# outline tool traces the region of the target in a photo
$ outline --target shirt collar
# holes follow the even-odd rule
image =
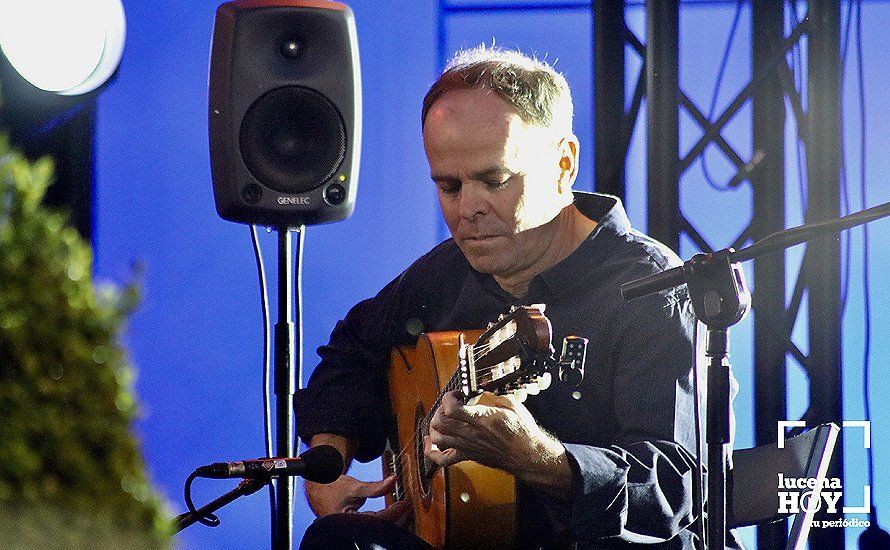
[[[619,235],[627,234],[631,229],[631,224],[621,201],[618,197],[606,194],[574,191],[574,204],[585,216],[597,222],[597,227],[587,239],[592,240],[598,232],[605,231]]]
[[[566,258],[533,278],[526,296],[521,298],[514,297],[502,289],[492,276],[474,271],[484,288],[502,297],[510,303],[515,305],[545,302],[551,297],[559,295],[574,288],[583,275],[598,265],[607,257],[610,247],[608,243],[611,237],[626,235],[631,229],[631,225],[621,201],[618,197],[606,194],[574,191],[574,204],[583,215],[597,222],[597,226],[585,240]]]

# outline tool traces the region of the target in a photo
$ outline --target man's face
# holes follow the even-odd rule
[[[562,140],[550,130],[524,123],[509,103],[491,91],[473,89],[449,91],[437,100],[428,112],[424,127],[424,145],[444,217],[454,239],[475,270],[506,278],[529,269],[541,258],[553,238],[553,229],[545,226],[572,202],[571,185],[575,173],[577,146],[574,136]]]

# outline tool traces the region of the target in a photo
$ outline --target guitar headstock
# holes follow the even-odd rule
[[[500,316],[497,322],[491,324],[473,345],[461,343],[459,353],[463,393],[468,399],[486,391],[501,395],[512,392],[523,401],[526,394],[535,394],[549,387],[552,377],[547,368],[548,360],[553,354],[551,322],[544,315],[542,306],[522,306],[513,308],[506,314]]]

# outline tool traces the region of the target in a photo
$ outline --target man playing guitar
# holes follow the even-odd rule
[[[455,393],[446,393],[430,422],[425,457],[442,467],[468,460],[511,473],[517,481],[519,528],[516,541],[504,541],[504,547],[550,547],[576,544],[582,548],[614,548],[651,543],[653,548],[693,548],[695,446],[691,368],[692,313],[685,287],[626,303],[620,298],[620,284],[678,265],[680,260],[663,245],[632,229],[619,200],[610,196],[572,191],[578,168],[579,142],[572,130],[572,102],[566,80],[548,65],[515,52],[483,47],[460,53],[427,93],[422,114],[424,144],[441,209],[453,237],[423,256],[375,297],[357,304],[334,329],[329,344],[319,349],[321,360],[308,385],[296,398],[298,432],[305,442],[336,446],[347,460],[368,461],[381,455],[387,438],[391,414],[386,380],[391,348],[416,341],[419,332],[482,329],[513,305],[544,304],[556,338],[574,334],[590,339],[586,375],[580,387],[555,386],[523,403],[508,397],[492,396],[483,404],[466,403]],[[367,498],[391,493],[396,477],[366,483],[345,475],[330,485],[305,484],[310,504],[320,518],[306,532],[303,548],[428,547],[426,543],[398,525],[409,525],[411,505],[401,500],[378,512],[355,513]]]

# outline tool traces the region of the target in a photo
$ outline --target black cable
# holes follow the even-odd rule
[[[266,453],[269,458],[274,457],[273,448],[271,418],[271,397],[270,393],[271,375],[271,335],[267,280],[263,257],[257,233],[256,226],[251,224],[249,227],[257,266],[260,289],[264,339],[263,352],[263,386],[262,391],[264,407],[264,424]],[[269,483],[269,489],[271,517],[276,517],[275,484]],[[276,539],[273,531],[273,544]],[[273,520],[273,530],[275,525]]]
[[[863,398],[865,417],[866,422],[871,422],[870,394],[869,390],[870,380],[871,320],[871,307],[869,274],[870,266],[869,239],[868,225],[863,225],[863,285],[864,329],[863,384]],[[864,87],[864,67],[862,47],[862,0],[856,0],[856,30],[857,74],[859,98],[860,134],[860,190],[863,209],[867,207],[866,162],[866,107]],[[877,523],[874,511],[875,489],[873,448],[870,444],[866,451],[867,459],[867,475],[869,484],[871,488],[870,505],[873,512],[873,523]]]
[[[850,214],[851,206],[848,186],[845,136],[844,97],[846,66],[850,33],[850,28],[853,17],[854,0],[849,0],[846,18],[841,40],[841,70],[840,85],[841,107],[839,114],[841,139],[840,146],[840,158],[841,216]],[[840,237],[842,241],[843,265],[843,270],[841,274],[841,315],[845,313],[848,300],[850,282],[851,260],[852,236],[847,232],[843,232]]]
[[[295,375],[296,389],[298,390],[302,389],[303,373],[303,349],[304,345],[303,316],[303,293],[302,280],[304,249],[306,226],[301,224],[296,230],[297,237],[296,250],[295,287],[294,291],[295,307],[295,340],[296,338],[295,361],[296,371]],[[299,451],[299,440],[295,440],[295,448]],[[294,490],[297,484],[293,484]]]
[[[271,417],[271,399],[270,395],[271,365],[270,357],[271,343],[270,317],[265,267],[257,232],[255,225],[250,225],[250,229],[257,267],[260,287],[264,342],[263,351],[263,391],[264,413],[265,443],[267,456],[273,457],[273,451]]]
[[[198,472],[194,471],[188,477],[185,483],[184,493],[185,501],[188,510],[196,520],[204,525],[211,527],[216,527],[221,523],[215,514],[210,513],[205,516],[201,515],[195,507],[191,497],[191,486],[195,478],[198,478]]]
[[[865,420],[871,423],[870,384],[871,317],[870,280],[869,281],[870,261],[869,233],[867,226],[863,226],[863,286],[864,330],[863,379],[863,397]],[[860,133],[860,187],[862,204],[867,205],[866,165],[867,152],[866,143],[866,107],[864,85],[864,66],[862,42],[862,0],[856,0],[856,29],[857,73],[859,97]],[[867,463],[867,476],[870,489],[869,503],[870,507],[870,524],[859,537],[859,547],[863,550],[884,550],[890,546],[890,534],[879,527],[875,493],[874,460],[873,444],[866,449]]]
[[[700,400],[700,389],[698,362],[699,357],[698,346],[699,339],[698,335],[700,322],[696,320],[694,323],[692,349],[693,389],[694,399],[693,406],[694,410],[696,461],[697,474],[694,480],[692,495],[694,509],[699,516],[697,528],[697,533],[701,541],[702,547],[706,546],[704,505],[703,498],[704,491],[703,450],[702,444]]]
[[[842,31],[841,44],[841,59],[842,67],[844,67],[846,63],[851,24],[853,17],[853,10],[856,0],[848,0],[848,8],[846,18],[846,22]]]
[[[745,0],[737,0],[735,13],[728,37],[726,43],[721,63],[719,68],[710,103],[707,117],[708,123],[712,122],[720,89],[726,68],[728,64],[728,59],[740,19],[741,11]],[[700,159],[704,177],[709,186],[718,191],[726,191],[732,188],[727,185],[721,185],[715,182],[708,169],[706,157],[707,147],[702,153]]]

